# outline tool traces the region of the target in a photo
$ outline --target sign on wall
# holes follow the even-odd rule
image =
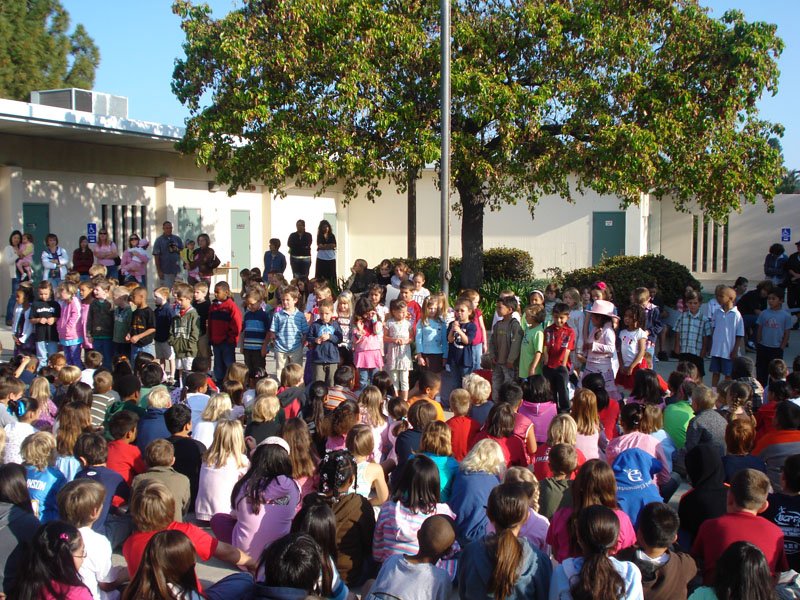
[[[781,229],[781,242],[790,242],[791,240],[791,228],[786,227]]]
[[[87,223],[87,237],[89,244],[93,244],[97,243],[97,233],[98,229],[96,223]]]

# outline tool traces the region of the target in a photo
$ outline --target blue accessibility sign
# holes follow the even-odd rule
[[[791,240],[791,228],[785,227],[781,229],[781,242],[790,242]]]
[[[97,235],[98,229],[96,223],[87,223],[87,237],[89,244],[93,244],[97,243]]]

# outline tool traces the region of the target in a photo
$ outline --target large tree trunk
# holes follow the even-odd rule
[[[417,175],[417,169],[413,167],[409,167],[408,171],[407,192],[407,258],[412,259],[417,259],[417,226],[416,219],[417,195],[416,191]]]
[[[484,204],[476,195],[471,187],[457,184],[456,185],[459,192],[462,209],[462,228],[461,233],[462,261],[460,287],[477,289],[483,284],[483,248]]]

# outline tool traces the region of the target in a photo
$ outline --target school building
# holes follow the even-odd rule
[[[371,266],[383,258],[406,255],[406,197],[387,182],[374,204],[361,197],[345,205],[336,188],[316,197],[313,190],[290,188],[282,198],[258,182],[230,197],[215,183],[213,174],[173,148],[185,131],[180,127],[128,119],[126,100],[92,92],[69,89],[59,94],[34,94],[36,104],[0,99],[0,219],[7,234],[16,229],[34,234],[39,257],[46,233],[58,234],[61,245],[71,253],[90,224],[106,227],[122,252],[132,231],[152,241],[161,233],[161,222],[169,219],[184,240],[207,232],[220,259],[231,264],[230,284],[239,286],[238,269],[262,265],[269,238],[278,237],[284,244],[297,219],[304,219],[312,234],[322,218],[331,222],[338,241],[338,275],[346,276],[354,259],[365,258]],[[525,201],[486,214],[484,248],[503,246],[525,249],[532,254],[538,274],[550,266],[566,270],[591,265],[605,255],[661,253],[688,266],[706,287],[743,275],[758,281],[769,244],[788,238],[787,251],[794,251],[794,241],[800,238],[800,195],[776,197],[774,214],[767,213],[764,205],[747,206],[724,226],[712,222],[697,211],[679,214],[668,200],[658,201],[643,193],[639,205],[621,209],[619,198],[587,190],[569,203],[554,195],[541,198],[532,218]],[[433,169],[427,169],[417,184],[417,247],[419,256],[439,255],[439,194]],[[451,255],[460,256],[460,223],[457,213],[451,213]],[[0,295],[8,294],[8,277],[0,277]],[[155,269],[151,260],[149,282],[154,282]]]

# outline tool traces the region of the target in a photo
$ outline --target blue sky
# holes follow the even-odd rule
[[[135,119],[181,125],[188,114],[171,93],[170,85],[175,58],[182,54],[181,45],[183,37],[178,18],[171,13],[171,0],[139,0],[132,2],[117,0],[61,0],[75,23],[83,23],[100,48],[101,63],[96,76],[95,90],[129,97],[129,116]],[[702,4],[711,8],[713,16],[721,16],[727,9],[740,9],[748,19],[776,23],[786,46],[780,60],[781,76],[778,95],[761,99],[760,107],[763,118],[783,124],[786,130],[782,141],[787,167],[800,169],[800,113],[797,109],[800,92],[800,4],[794,0],[701,0]],[[216,17],[222,15],[235,6],[235,0],[208,0]]]

